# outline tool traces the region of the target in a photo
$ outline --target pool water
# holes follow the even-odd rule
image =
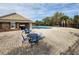
[[[52,27],[50,26],[32,26],[33,29],[50,29]]]

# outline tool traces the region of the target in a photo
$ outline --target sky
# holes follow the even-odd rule
[[[74,15],[79,15],[79,4],[75,3],[5,3],[7,4],[3,3],[1,4],[0,2],[0,16],[15,12],[24,16],[25,17],[34,21],[37,20],[41,20],[46,17],[51,16],[53,16],[55,12],[58,12],[56,11],[61,12],[62,12],[66,15],[72,17],[74,17]]]

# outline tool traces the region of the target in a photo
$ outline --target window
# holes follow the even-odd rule
[[[9,28],[14,29],[16,28],[16,26],[15,22],[11,22],[11,27]]]

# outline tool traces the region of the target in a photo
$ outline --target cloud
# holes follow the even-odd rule
[[[17,12],[23,15],[28,18],[32,19],[33,20],[40,20],[47,16],[52,16],[55,12],[59,11],[65,13],[65,15],[72,16],[75,14],[78,14],[79,12],[79,4],[71,3],[70,4],[64,3],[63,4],[59,3],[52,3],[54,4],[50,3],[25,3],[27,4],[23,3],[25,4],[21,3],[14,3],[16,4],[12,3],[14,4],[8,3],[10,4],[7,3],[5,4],[0,4],[0,15],[3,15],[8,13]]]

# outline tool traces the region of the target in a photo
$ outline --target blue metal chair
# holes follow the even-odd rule
[[[27,35],[29,42],[30,43],[36,43],[34,44],[38,43],[39,38],[37,34],[35,33],[31,33]]]

